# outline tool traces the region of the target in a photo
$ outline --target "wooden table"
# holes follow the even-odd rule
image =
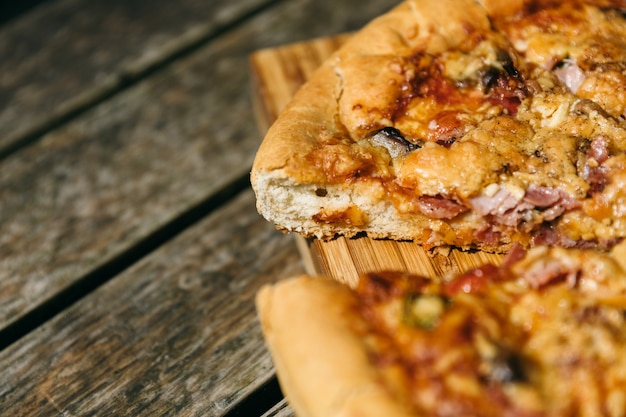
[[[256,317],[253,301],[259,286],[302,272],[303,264],[291,236],[280,233],[256,214],[248,173],[261,138],[252,107],[249,56],[260,49],[352,31],[394,5],[397,1],[317,0],[50,0],[25,2],[28,7],[0,9],[0,39],[0,415],[13,416],[289,416],[293,414],[284,403]]]

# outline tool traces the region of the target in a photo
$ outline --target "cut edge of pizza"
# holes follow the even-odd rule
[[[555,415],[576,415],[584,410],[591,415],[623,415],[626,411],[626,351],[624,307],[626,303],[626,274],[615,258],[593,251],[558,248],[536,247],[527,252],[516,250],[503,266],[484,265],[440,282],[400,272],[380,272],[363,275],[356,290],[322,277],[301,276],[263,287],[257,295],[257,307],[264,336],[275,366],[281,387],[296,415],[311,417],[357,416]]]
[[[519,243],[526,247],[543,244],[584,247],[610,247],[626,236],[626,173],[626,44],[626,20],[618,0],[581,0],[569,8],[552,1],[534,1],[532,11],[523,0],[512,2],[457,0],[408,0],[368,24],[325,62],[297,93],[268,131],[258,151],[250,175],[260,214],[281,229],[320,238],[366,234],[370,237],[415,241],[427,247],[452,246],[502,252]]]

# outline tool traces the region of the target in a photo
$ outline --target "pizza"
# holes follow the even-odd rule
[[[259,213],[282,230],[325,239],[338,235],[413,240],[427,248],[454,247],[506,252],[514,245],[609,248],[626,237],[626,3],[622,0],[406,0],[356,33],[305,83],[268,131],[257,153],[250,175]]]
[[[281,387],[296,415],[309,417],[366,416],[455,416],[626,416],[626,271],[610,255],[595,251],[541,246],[526,250],[514,249],[501,266],[485,265],[447,279],[429,279],[401,272],[380,272],[363,275],[355,289],[330,279],[302,276],[264,287],[257,295],[257,305],[264,334],[274,362]]]

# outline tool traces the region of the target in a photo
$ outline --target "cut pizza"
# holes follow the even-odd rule
[[[502,266],[484,265],[449,279],[433,280],[398,272],[379,272],[363,276],[356,288],[352,289],[333,280],[303,276],[264,287],[257,297],[257,305],[263,330],[286,398],[299,417],[369,416],[484,416],[626,416],[626,272],[611,256],[593,251],[559,248],[536,247],[527,251],[513,250]]]
[[[450,246],[504,252],[516,244],[608,248],[626,237],[626,5],[623,0],[481,0],[408,0],[364,27],[327,61],[298,92],[267,133],[255,159],[251,174],[259,212],[280,229],[321,238],[366,234],[371,237],[413,240],[427,247]]]

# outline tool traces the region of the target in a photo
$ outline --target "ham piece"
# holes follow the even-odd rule
[[[555,69],[554,73],[557,77],[572,93],[576,94],[578,90],[585,80],[586,76],[582,70],[574,61],[570,60],[565,60],[564,65]]]
[[[557,188],[534,185],[530,185],[522,198],[518,199],[508,190],[504,187],[500,187],[498,191],[491,196],[481,196],[470,199],[473,210],[483,216],[489,216],[496,223],[514,227],[523,222],[530,223],[531,226],[546,221],[552,221],[566,211],[578,207],[580,203],[565,192]]]

